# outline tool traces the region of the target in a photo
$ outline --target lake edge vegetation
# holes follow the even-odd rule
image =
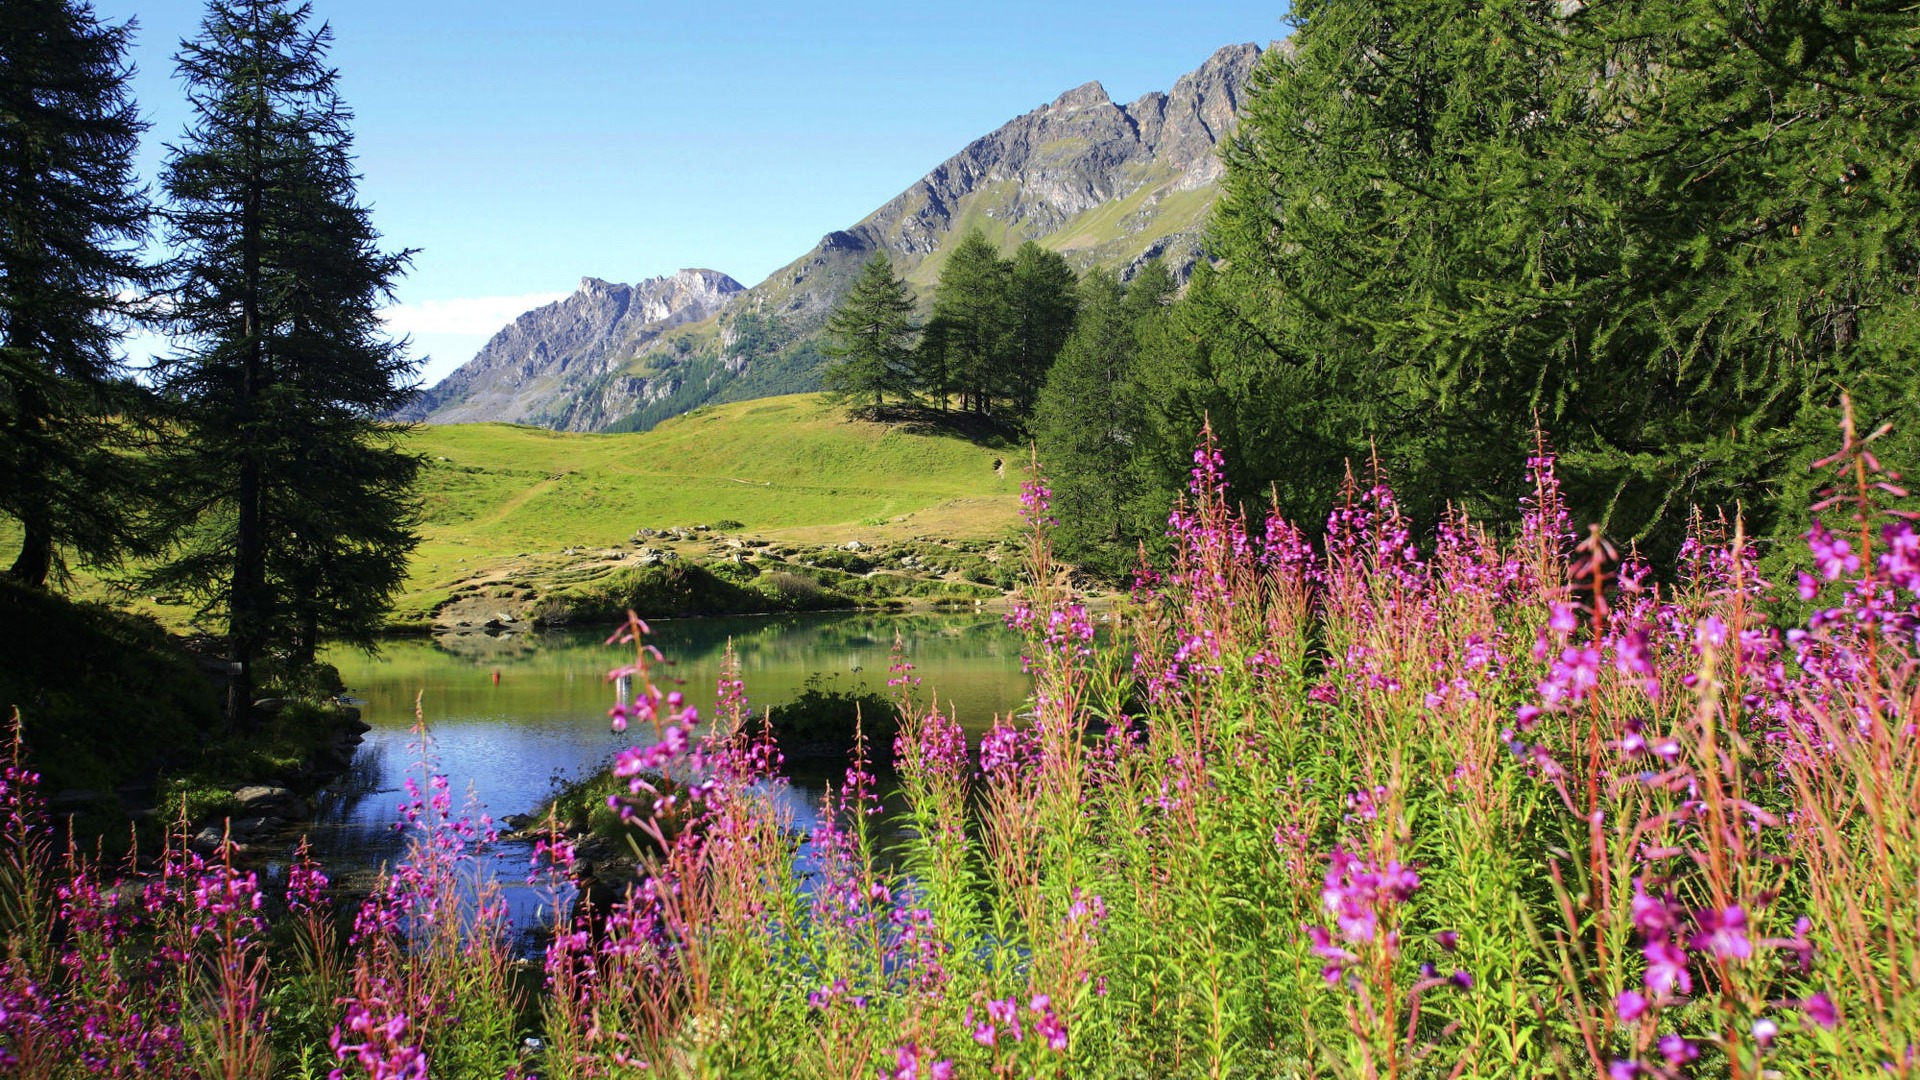
[[[998,721],[974,748],[943,714],[910,704],[911,664],[897,660],[888,682],[902,698],[895,748],[905,840],[876,851],[877,790],[863,753],[802,835],[778,808],[779,752],[729,664],[714,718],[656,686],[642,622],[618,635],[636,649],[613,725],[642,739],[616,757],[613,811],[653,836],[627,899],[554,926],[532,1000],[507,977],[507,930],[477,861],[492,824],[460,815],[425,757],[403,823],[418,841],[326,950],[266,950],[271,934],[322,935],[316,866],[301,862],[288,897],[223,860],[172,852],[125,887],[77,852],[58,862],[19,756],[5,777],[6,1045],[21,1076],[57,1075],[79,1053],[195,1076],[194,1047],[224,1047],[216,1075],[608,1075],[1479,1076],[1898,1075],[1912,1067],[1920,881],[1920,741],[1910,716],[1920,685],[1920,545],[1905,495],[1849,423],[1805,533],[1815,566],[1783,590],[1762,578],[1739,524],[1703,521],[1672,586],[1570,523],[1549,453],[1536,453],[1522,529],[1503,541],[1458,516],[1429,549],[1413,543],[1390,488],[1355,485],[1318,547],[1282,518],[1248,521],[1228,501],[1219,450],[1203,443],[1170,531],[1177,555],[1165,573],[1144,573],[1105,641],[1052,560],[1047,487],[1029,484],[1031,584],[1008,620],[1027,635],[1034,713]],[[570,840],[557,832],[535,847],[556,912],[570,909]],[[206,931],[153,964],[145,945],[178,917]],[[1803,621],[1769,623],[1782,590],[1813,606]]]

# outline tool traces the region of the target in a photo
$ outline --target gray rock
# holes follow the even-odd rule
[[[442,423],[489,421],[540,422],[566,430],[595,430],[632,412],[631,402],[644,394],[646,380],[611,378],[631,356],[671,328],[705,319],[718,311],[745,288],[726,275],[707,269],[688,269],[628,286],[586,276],[572,296],[524,314],[494,336],[473,359],[425,393],[400,416]],[[557,423],[551,408],[559,401],[567,402]],[[584,393],[589,384],[604,383],[599,395]]]
[[[242,814],[251,817],[272,817],[290,819],[303,819],[311,812],[305,799],[287,788],[275,785],[250,785],[237,790],[232,794]]]
[[[782,329],[803,339],[814,335],[875,251],[886,250],[900,274],[909,274],[947,241],[959,225],[982,210],[1008,223],[1011,236],[1041,239],[1057,234],[1083,213],[1127,199],[1137,207],[1095,248],[1076,247],[1073,258],[1115,267],[1125,276],[1154,254],[1182,277],[1200,256],[1199,230],[1187,192],[1216,193],[1222,169],[1217,147],[1232,131],[1259,48],[1243,43],[1221,49],[1164,93],[1154,91],[1125,106],[1111,101],[1100,83],[1087,83],[979,138],[857,224],[825,235],[815,247],[750,290],[711,270],[688,270],[628,287],[586,277],[572,297],[522,315],[499,333],[475,357],[396,416],[400,419],[448,423],[492,420],[530,422],[573,431],[597,431],[671,397],[690,381],[704,379],[709,390],[757,373],[772,358],[745,345],[727,313],[748,311],[776,318]],[[719,353],[696,354],[691,339],[667,331],[719,315]],[[1161,216],[1163,205],[1190,211]]]
[[[232,819],[229,827],[234,837],[250,837],[283,827],[286,823],[283,818],[268,815]]]

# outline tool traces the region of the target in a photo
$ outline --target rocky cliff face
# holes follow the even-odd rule
[[[977,140],[851,228],[826,234],[814,249],[749,290],[712,271],[690,271],[628,287],[587,279],[574,297],[524,315],[410,409],[406,417],[440,423],[506,419],[573,430],[643,427],[709,401],[818,389],[821,355],[815,345],[819,328],[874,251],[883,249],[925,301],[951,247],[970,229],[979,228],[1009,252],[1028,238],[1060,251],[1078,266],[1104,265],[1127,276],[1145,260],[1160,257],[1182,278],[1199,256],[1199,239],[1223,169],[1216,148],[1231,130],[1261,48],[1245,43],[1223,48],[1165,93],[1150,93],[1127,105],[1115,104],[1098,82],[1086,83]]]
[[[744,287],[725,274],[703,269],[689,269],[630,285],[583,277],[578,290],[566,299],[526,313],[495,335],[473,359],[421,396],[400,418],[438,423],[501,421],[538,424],[568,430],[594,430],[631,410],[627,398],[645,396],[647,379],[619,376],[620,369],[666,331],[715,316]]]
[[[1223,170],[1216,147],[1232,129],[1250,73],[1263,50],[1249,43],[1224,47],[1166,93],[1152,92],[1127,105],[1114,104],[1098,81],[1084,84],[974,142],[852,228],[826,235],[814,250],[749,291],[738,310],[758,310],[812,323],[824,319],[848,288],[853,274],[877,250],[885,248],[898,270],[916,285],[932,285],[948,244],[976,226],[1010,248],[1029,238],[1061,251],[1082,266],[1098,263],[1126,272],[1150,257],[1165,257],[1182,277],[1198,256],[1198,235]]]

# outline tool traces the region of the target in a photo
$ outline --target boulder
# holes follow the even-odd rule
[[[243,814],[249,817],[273,817],[285,819],[304,819],[310,812],[306,800],[288,788],[275,785],[250,785],[236,790],[233,794],[236,803]]]
[[[276,816],[267,815],[232,819],[228,828],[236,838],[249,837],[281,828],[286,824],[285,820]]]

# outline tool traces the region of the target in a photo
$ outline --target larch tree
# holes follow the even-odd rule
[[[227,707],[229,725],[246,724],[258,661],[310,662],[322,635],[369,643],[415,544],[413,483],[420,463],[397,446],[398,431],[377,419],[407,399],[414,370],[404,343],[387,337],[376,314],[412,253],[380,251],[368,211],[357,199],[348,112],[326,59],[331,30],[310,27],[311,7],[277,0],[213,0],[198,37],[185,43],[176,61],[194,113],[182,142],[172,148],[163,174],[169,239],[175,251],[168,298],[183,347],[159,366],[165,390],[178,404],[187,432],[175,464],[182,478],[176,502],[191,524],[180,555],[153,578],[193,592],[208,612],[224,615],[233,668]]]
[[[1007,272],[1007,298],[1009,330],[1002,389],[1008,398],[1011,417],[1023,421],[1032,417],[1040,390],[1073,329],[1079,301],[1076,275],[1064,257],[1030,240],[1018,247]]]
[[[1007,296],[1010,265],[978,228],[965,234],[946,260],[934,291],[932,314],[921,343],[919,362],[923,382],[945,407],[946,394],[958,391],[962,410],[987,415],[1003,381],[1010,331],[1010,316]]]
[[[830,316],[824,327],[829,341],[824,352],[835,361],[822,374],[827,389],[846,398],[870,397],[877,408],[889,393],[908,401],[914,397],[913,340],[918,331],[912,320],[914,300],[904,281],[896,275],[884,250],[869,260],[848,296]]]
[[[1140,440],[1141,412],[1136,371],[1137,333],[1120,284],[1110,272],[1093,267],[1079,280],[1078,319],[1046,377],[1032,422],[1036,447],[1053,488],[1053,506],[1060,523],[1056,532],[1063,555],[1116,580],[1130,568],[1137,538],[1128,525],[1138,495],[1133,458]]]
[[[141,430],[129,420],[146,396],[127,381],[117,352],[132,308],[129,296],[149,278],[139,252],[150,219],[148,201],[134,180],[133,158],[143,126],[127,88],[132,72],[124,60],[132,26],[103,24],[89,5],[68,0],[9,0],[0,6],[0,475],[0,511],[19,522],[23,542],[8,574],[27,586],[40,587],[63,569],[67,550],[92,563],[113,563],[124,555],[151,553],[159,536],[142,514],[147,489],[140,456],[129,453]]]

